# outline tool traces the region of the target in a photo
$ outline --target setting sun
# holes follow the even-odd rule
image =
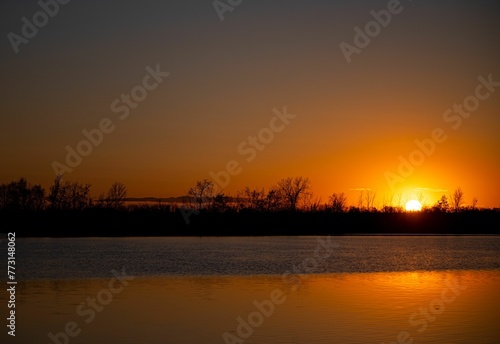
[[[415,200],[411,200],[406,203],[406,211],[421,211],[422,207],[421,203],[419,201]]]

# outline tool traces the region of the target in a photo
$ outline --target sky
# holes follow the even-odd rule
[[[209,178],[228,195],[246,187],[267,189],[285,177],[308,176],[314,194],[324,202],[332,192],[345,192],[353,205],[363,189],[376,192],[379,205],[400,195],[410,200],[420,193],[427,204],[461,186],[468,204],[476,196],[481,207],[500,207],[500,44],[500,4],[486,0],[462,1],[355,1],[349,0],[271,1],[222,1],[200,0],[170,1],[70,1],[66,3],[4,0],[0,5],[2,39],[0,45],[1,104],[0,119],[0,183],[25,177],[48,188],[58,172],[67,180],[90,183],[96,196],[117,181],[127,184],[129,197],[163,197],[184,195],[198,180]],[[44,15],[43,6],[53,15]],[[83,133],[84,129],[93,143]]]

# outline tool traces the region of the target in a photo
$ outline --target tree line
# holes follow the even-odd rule
[[[377,193],[368,189],[360,192],[359,198],[350,204],[345,192],[332,193],[325,203],[311,192],[309,179],[304,177],[284,178],[266,190],[246,187],[233,195],[227,195],[216,189],[210,180],[200,180],[187,190],[185,196],[174,198],[175,202],[161,203],[135,203],[127,198],[127,187],[122,183],[113,183],[105,193],[91,197],[91,184],[67,181],[58,176],[46,191],[40,184],[30,184],[24,177],[12,182],[0,184],[0,231],[13,230],[21,237],[153,236],[250,236],[289,235],[418,234],[499,234],[500,212],[496,209],[478,209],[475,204],[465,207],[464,194],[459,188],[452,195],[443,197],[433,205],[425,207],[417,217],[407,213],[398,203],[406,200],[396,195],[395,206],[389,204],[376,208]]]
[[[217,189],[212,181],[207,179],[199,180],[187,191],[181,202],[174,204],[163,204],[171,211],[176,211],[180,208],[189,208],[198,211],[223,212],[237,212],[244,211],[261,212],[292,211],[309,212],[324,211],[336,213],[376,212],[391,213],[400,213],[405,212],[404,204],[407,200],[400,194],[382,200],[382,206],[375,207],[377,193],[371,190],[361,190],[356,205],[349,205],[347,195],[343,192],[333,192],[325,203],[311,192],[310,179],[303,177],[288,177],[280,180],[268,190],[245,187],[234,195],[228,195]],[[63,181],[62,176],[57,176],[47,191],[39,184],[32,185],[24,178],[8,183],[0,184],[0,209],[20,211],[37,211],[48,210],[71,211],[82,211],[88,209],[105,209],[120,210],[137,208],[138,204],[126,206],[127,194],[127,188],[123,183],[117,182],[113,183],[107,191],[96,198],[91,197],[91,184],[68,181]],[[461,188],[457,188],[450,196],[443,195],[437,202],[428,206],[422,193],[415,198],[423,204],[422,212],[437,212],[444,213],[451,212],[478,211],[478,200],[475,196],[470,204],[466,207],[464,193]]]
[[[124,207],[127,191],[126,186],[122,183],[117,182],[112,184],[106,194],[101,194],[97,199],[91,198],[91,184],[84,184],[77,182],[67,181],[63,181],[61,176],[57,176],[47,192],[40,184],[32,185],[24,178],[8,183],[0,184],[0,209],[15,211],[35,211],[50,210],[81,211],[92,208],[104,208],[119,209]]]
[[[405,212],[405,203],[410,199],[405,199],[401,193],[382,200],[382,206],[378,207],[375,206],[377,195],[375,191],[367,189],[361,190],[356,205],[349,205],[347,195],[343,192],[335,192],[330,195],[327,202],[323,202],[312,193],[309,179],[302,177],[282,179],[267,191],[263,189],[252,189],[246,187],[234,196],[227,195],[216,189],[214,183],[207,179],[197,181],[195,185],[188,190],[184,203],[199,210],[213,210],[217,211],[238,210],[250,210],[262,212],[279,211],[326,211],[338,213],[351,212],[374,212],[397,213]],[[436,203],[429,205],[425,202],[425,196],[420,192],[416,198],[422,205],[422,212],[438,212],[442,213],[451,212],[478,211],[478,198],[474,196],[470,205],[466,207],[464,193],[459,186],[450,196],[443,195]]]

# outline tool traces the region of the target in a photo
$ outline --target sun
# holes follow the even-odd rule
[[[421,211],[422,207],[421,203],[419,201],[415,200],[411,200],[406,203],[406,211]]]

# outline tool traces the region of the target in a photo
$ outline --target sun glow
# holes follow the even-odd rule
[[[411,200],[406,203],[406,211],[421,211],[422,207],[421,203],[419,201],[415,200]]]

